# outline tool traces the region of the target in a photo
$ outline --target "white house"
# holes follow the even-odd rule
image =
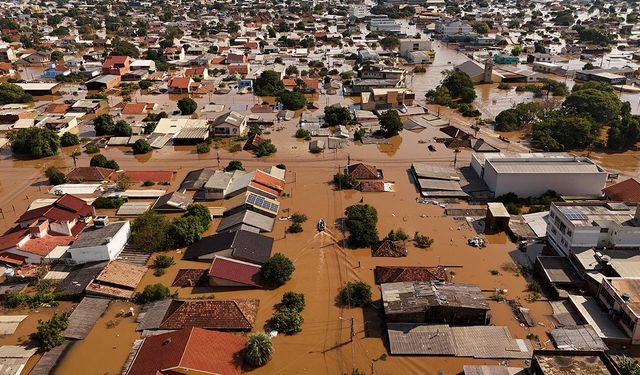
[[[220,116],[210,123],[211,132],[212,132],[214,136],[225,136],[229,137],[242,135],[246,130],[248,117],[236,112],[232,111],[224,114]]]
[[[91,262],[114,260],[120,253],[126,244],[131,233],[130,225],[130,221],[118,221],[102,226],[95,226],[88,227],[84,230],[67,250],[73,261],[79,264]]]

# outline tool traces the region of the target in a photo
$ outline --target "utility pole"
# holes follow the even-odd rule
[[[350,319],[350,338],[349,342],[352,343],[353,341],[353,337],[355,337],[354,323],[354,319],[352,316]]]

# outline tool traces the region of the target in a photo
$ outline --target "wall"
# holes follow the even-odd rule
[[[497,173],[491,164],[486,164],[485,167],[484,179],[490,190],[494,193],[496,197],[512,192],[521,197],[526,197],[539,196],[543,194],[548,190],[552,190],[562,195],[573,195],[577,196],[594,195],[599,196],[606,183],[607,173],[555,173],[551,174],[545,173]]]
[[[108,244],[96,246],[73,249],[69,249],[68,251],[75,262],[80,264],[89,262],[111,260],[116,258],[125,246],[130,236],[131,231],[130,228],[130,223],[127,221],[111,240]]]

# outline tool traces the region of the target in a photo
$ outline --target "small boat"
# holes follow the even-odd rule
[[[320,219],[317,224],[317,228],[319,232],[323,232],[326,228],[326,225],[323,219]]]

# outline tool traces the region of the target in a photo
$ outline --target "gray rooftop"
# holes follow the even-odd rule
[[[237,229],[237,227],[243,224],[256,228],[264,232],[270,232],[273,228],[275,219],[249,210],[244,210],[234,214],[223,218],[218,226],[217,231],[219,232]]]
[[[111,238],[113,238],[129,221],[120,221],[111,223],[103,227],[91,226],[84,229],[70,247],[69,249],[74,249],[99,246],[108,244]]]
[[[431,307],[436,306],[452,306],[456,307],[489,310],[489,305],[487,304],[479,286],[471,284],[436,283],[422,282],[399,282],[395,283],[380,284],[384,309],[386,314],[420,312],[425,311]]]

